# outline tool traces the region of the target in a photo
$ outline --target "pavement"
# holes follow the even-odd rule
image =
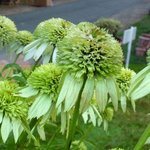
[[[12,19],[16,24],[18,29],[20,30],[24,30],[34,31],[35,27],[42,21],[43,21],[52,17],[60,17],[64,19],[68,20],[74,23],[78,23],[82,21],[88,21],[93,22],[100,18],[114,18],[119,20],[123,23],[125,28],[129,26],[140,19],[146,14],[150,11],[150,0],[55,0],[55,2],[53,6],[47,7],[39,7],[27,6],[19,5],[7,8],[2,9],[2,7],[0,7],[0,15],[5,15]],[[5,58],[6,56],[4,52],[0,52],[0,60],[4,59],[3,63],[4,61],[5,63]]]

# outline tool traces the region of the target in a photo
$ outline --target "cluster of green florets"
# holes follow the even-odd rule
[[[25,99],[18,96],[14,95],[17,91],[18,85],[15,83],[7,81],[0,81],[0,111],[1,111],[5,114],[6,114],[11,118],[17,118],[21,119],[22,118],[26,118],[28,107],[27,103],[23,100]]]
[[[37,90],[39,90],[40,93],[45,94],[50,94],[53,100],[55,100],[57,95],[58,95],[58,87],[60,80],[62,72],[60,68],[57,66],[53,64],[46,64],[48,65],[43,65],[35,69],[35,70],[30,76],[27,81],[28,83],[28,85]]]
[[[98,75],[102,77],[107,77],[116,75],[120,70],[122,63],[122,53],[121,48],[119,43],[112,38],[111,37],[107,39],[107,34],[105,31],[106,37],[102,37],[101,41],[98,35],[96,36],[99,38],[89,38],[77,37],[79,36],[68,38],[69,37],[64,38],[61,42],[58,43],[58,49],[59,49],[57,62],[61,65],[68,71],[75,72],[73,73],[78,73],[79,77],[80,77],[84,74],[88,74],[86,75],[91,76]]]
[[[53,42],[51,43],[55,44],[60,40],[67,34],[67,30],[65,29],[71,28],[69,27],[73,24],[71,22],[64,20],[60,18],[54,18],[47,20],[39,24],[35,30],[34,33],[35,38],[40,38],[46,40],[44,41]]]
[[[126,93],[128,90],[131,83],[131,80],[135,74],[135,72],[133,70],[122,68],[120,72],[117,77],[117,82],[119,87],[122,91]]]
[[[3,47],[9,45],[14,39],[14,38],[16,35],[17,30],[15,25],[13,21],[12,21],[8,18],[4,16],[0,16],[0,47]]]
[[[33,41],[33,36],[31,32],[24,30],[23,31],[19,31],[17,34],[16,38],[17,42],[19,42],[20,45],[25,46]]]

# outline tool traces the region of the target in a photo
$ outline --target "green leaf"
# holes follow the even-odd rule
[[[19,91],[19,96],[27,98],[35,95],[38,94],[38,90],[34,89],[33,88],[29,86],[30,87],[27,87]]]
[[[29,119],[35,118],[36,117],[37,119],[47,113],[51,106],[51,100],[50,96],[45,94],[40,94],[42,95],[39,95],[29,109],[28,116]]]
[[[13,117],[12,123],[13,131],[15,142],[16,143],[17,142],[19,137],[21,134],[23,130],[22,126],[21,125],[21,121],[14,118]]]
[[[136,100],[141,98],[149,94],[150,92],[150,73],[148,74],[147,74],[143,81],[141,83],[136,90],[132,92],[131,97],[132,100]]]
[[[59,106],[64,100],[66,96],[67,92],[68,91],[70,86],[69,86],[73,79],[70,74],[67,74],[65,78],[60,92],[57,100],[56,107],[60,107]]]
[[[47,43],[44,43],[40,45],[37,49],[33,57],[36,62],[41,56],[45,50],[48,45]]]
[[[93,78],[91,79],[87,79],[87,82],[86,80],[85,86],[82,93],[81,97],[80,108],[80,112],[84,112],[88,107],[91,99],[92,99],[94,91],[94,88],[95,84],[94,86],[95,80]]]
[[[113,105],[115,110],[117,111],[118,107],[118,105],[119,93],[118,88],[114,79],[112,78],[107,78],[106,81],[106,83],[108,91],[109,94]]]
[[[73,78],[71,83],[70,81],[70,84],[68,86],[69,89],[68,89],[65,100],[65,107],[64,111],[68,111],[74,106],[75,106],[76,101],[78,97],[80,91],[83,83],[83,80],[78,81],[74,79]]]
[[[125,112],[126,112],[127,103],[126,100],[126,96],[122,95],[120,100],[121,102],[121,107],[124,113]]]
[[[44,128],[43,126],[38,125],[37,128],[38,134],[39,134],[41,139],[43,140],[47,140],[46,139]]]
[[[150,71],[150,65],[146,67],[133,77],[131,81],[131,85],[127,94],[128,97],[130,97],[130,96],[134,90],[138,87],[140,83]]]
[[[96,100],[100,111],[103,112],[104,111],[107,104],[108,98],[108,92],[105,79],[98,79],[98,81],[96,81],[96,92],[95,90],[96,96]]]
[[[150,137],[146,140],[145,144],[150,144]]]
[[[3,142],[5,143],[12,129],[12,125],[10,119],[6,114],[3,119],[3,121],[1,127],[1,134]]]

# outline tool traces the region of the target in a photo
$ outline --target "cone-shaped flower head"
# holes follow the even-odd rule
[[[52,61],[53,55],[57,50],[56,46],[57,42],[63,39],[67,34],[68,29],[72,26],[72,23],[68,21],[64,20],[60,18],[53,18],[51,19],[50,19],[40,23],[37,27],[34,32],[35,40],[30,44],[24,48],[25,58],[25,60],[28,60],[32,58],[36,61],[41,58],[42,55],[43,63],[45,64]]]
[[[17,96],[13,95],[17,92],[18,85],[14,83],[7,81],[0,81],[0,123],[2,124],[1,127],[1,133],[3,141],[4,142],[6,141],[8,137],[10,132],[13,130],[14,137],[15,141],[16,142],[23,129],[22,122],[21,120],[23,120],[25,121],[26,119],[28,107],[27,103],[26,103],[24,98]]]
[[[54,18],[50,19],[40,23],[37,27],[34,32],[35,38],[41,38],[45,40],[46,41],[53,42],[51,43],[55,44],[60,40],[64,38],[64,37],[67,33],[68,28],[70,28],[72,24],[72,23],[63,19],[59,18]]]
[[[94,38],[96,40],[101,41],[108,40],[109,38],[113,38],[111,37],[110,36],[105,29],[101,29],[99,28],[95,25],[89,22],[82,22],[78,24],[77,27],[85,34],[90,38]]]
[[[31,32],[24,30],[20,31],[16,34],[18,35],[16,37],[17,41],[21,44],[19,45],[25,46],[33,41],[33,36]]]
[[[49,94],[53,97],[50,97],[54,100],[56,100],[57,94],[58,96],[58,87],[60,79],[62,73],[60,68],[57,66],[53,64],[49,64],[45,65],[42,65],[34,70],[30,76],[27,81],[28,83],[28,85],[37,90],[39,90],[40,93],[47,94]]]
[[[16,54],[20,54],[23,50],[24,47],[33,41],[33,36],[31,32],[24,30],[17,32],[15,42],[14,40],[13,44],[11,44],[10,50],[16,52]]]
[[[46,115],[46,113],[51,113],[51,114],[47,115],[49,116],[53,114],[51,112],[52,110],[51,108],[54,106],[58,96],[58,88],[62,72],[62,70],[57,66],[53,64],[45,64],[47,65],[42,65],[34,70],[27,80],[28,86],[27,84],[27,88],[21,90],[20,92],[20,96],[24,97],[28,97],[35,96],[35,100],[31,106],[28,114],[29,119],[36,118],[34,117],[38,118],[44,115]]]
[[[8,18],[4,16],[0,16],[0,47],[3,47],[8,45],[13,41],[15,36],[16,36],[16,32],[17,30],[15,25],[13,21],[12,21]]]
[[[125,112],[126,110],[127,93],[130,87],[132,78],[135,76],[135,72],[132,70],[126,68],[122,68],[120,72],[117,76],[117,82],[120,92],[120,96],[121,96],[120,98],[122,110]]]
[[[98,28],[94,25],[90,23],[85,22],[79,24],[77,28],[81,30],[81,36],[79,32],[73,36],[73,34],[68,32],[68,35],[61,41],[57,44],[58,50],[57,62],[63,69],[65,73],[64,76],[64,80],[57,100],[56,107],[62,106],[61,109],[62,117],[64,114],[64,112],[67,113],[74,109],[77,102],[80,102],[80,108],[78,108],[81,114],[87,114],[96,115],[94,120],[92,116],[90,121],[95,125],[96,124],[95,119],[98,119],[101,123],[102,119],[100,115],[106,111],[110,114],[112,114],[112,111],[106,110],[110,98],[110,101],[114,107],[116,111],[118,107],[118,101],[119,97],[117,85],[115,80],[115,76],[120,72],[122,65],[122,50],[120,44],[110,35],[106,31],[102,29],[102,30]],[[95,92],[95,101],[97,108],[93,108],[94,105],[91,106],[91,102],[93,98]],[[62,131],[66,130],[65,129],[65,125],[63,126]],[[98,109],[98,113],[94,111]],[[65,122],[63,118],[62,124]],[[107,118],[106,119],[111,119]]]
[[[85,38],[77,36],[73,37],[67,37],[58,43],[58,49],[59,49],[57,62],[67,71],[74,73],[79,77],[83,76],[85,74],[89,76],[87,77],[92,77],[96,75],[100,77],[108,77],[115,76],[120,70],[122,63],[122,51],[119,43],[112,37],[106,32],[102,31],[102,33],[100,29],[96,31],[96,35],[94,32],[94,38],[91,33],[92,38]]]
[[[128,90],[131,83],[131,79],[133,78],[136,73],[132,70],[126,68],[122,68],[120,72],[117,76],[117,82],[119,86],[119,88],[120,88],[123,93],[124,91],[124,94],[126,94]]]

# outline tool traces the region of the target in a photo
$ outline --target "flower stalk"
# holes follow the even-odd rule
[[[72,119],[70,123],[69,129],[69,133],[67,139],[66,146],[65,150],[69,150],[72,142],[73,140],[73,139],[75,132],[76,126],[79,116],[80,102],[83,90],[87,79],[87,77],[85,77],[84,80],[83,84],[79,93],[77,101],[75,105],[75,106]]]
[[[146,141],[150,135],[150,122],[142,135],[139,140],[134,149],[135,150],[141,150]]]

